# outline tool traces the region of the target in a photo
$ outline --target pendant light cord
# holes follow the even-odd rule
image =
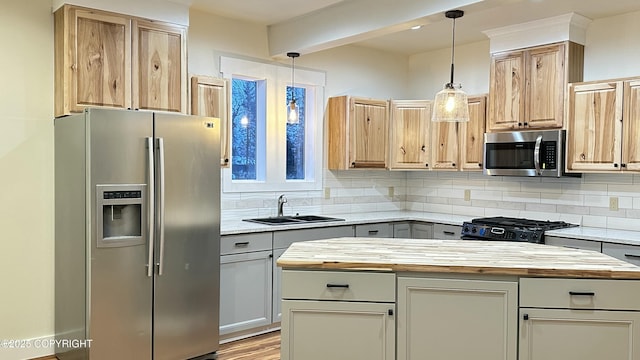
[[[454,78],[454,65],[455,45],[455,26],[456,20],[457,19],[453,18],[452,41],[451,62],[451,75],[450,80],[451,88],[453,88]]]
[[[295,63],[295,57],[292,57],[292,100],[295,101]]]

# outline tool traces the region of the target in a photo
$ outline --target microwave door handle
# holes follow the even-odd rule
[[[537,175],[541,175],[540,162],[540,151],[542,139],[542,135],[538,135],[536,139],[536,141],[534,149],[534,163],[536,174]]]

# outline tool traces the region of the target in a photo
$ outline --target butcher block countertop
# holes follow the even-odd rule
[[[293,243],[277,261],[278,266],[287,269],[375,270],[381,271],[480,274],[511,275],[524,276],[617,279],[640,279],[640,267],[597,252],[530,243],[489,241],[402,239],[363,238],[337,238]]]

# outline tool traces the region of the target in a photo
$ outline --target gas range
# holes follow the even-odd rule
[[[529,242],[536,243],[544,243],[544,231],[579,226],[562,221],[544,221],[505,217],[474,218],[471,222],[464,222],[461,234],[463,239],[488,240]]]

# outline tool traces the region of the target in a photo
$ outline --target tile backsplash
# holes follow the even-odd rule
[[[275,216],[278,196],[284,193],[288,200],[284,207],[284,214],[336,214],[399,210],[426,211],[475,217],[490,216],[507,216],[529,218],[541,220],[562,220],[585,226],[640,231],[640,175],[618,174],[584,174],[579,178],[551,178],[486,176],[476,172],[416,171],[412,172],[375,170],[324,171],[324,188],[318,191],[288,192],[266,192],[222,193],[222,220],[230,220],[261,216]],[[612,199],[618,210],[610,208]],[[465,189],[470,199],[465,201]]]

